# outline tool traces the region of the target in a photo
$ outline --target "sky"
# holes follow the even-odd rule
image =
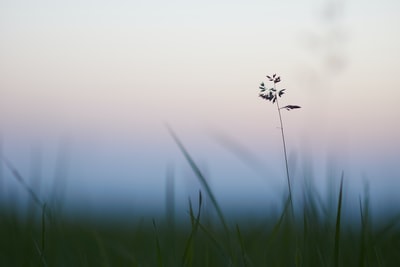
[[[176,167],[179,191],[184,196],[197,189],[183,177],[190,175],[190,170],[166,131],[165,123],[173,128],[210,175],[217,191],[234,197],[241,190],[247,195],[257,188],[260,195],[268,193],[268,189],[258,189],[266,184],[274,184],[283,192],[285,179],[274,178],[267,181],[257,178],[245,182],[241,176],[257,175],[226,148],[216,136],[231,140],[259,159],[266,177],[282,173],[282,156],[278,117],[273,105],[258,98],[258,85],[274,72],[282,77],[281,88],[287,89],[280,103],[301,105],[301,109],[283,113],[288,145],[292,161],[301,167],[310,160],[318,170],[330,164],[349,173],[349,187],[358,188],[366,176],[376,191],[396,196],[391,184],[398,183],[400,172],[397,161],[400,156],[400,109],[397,103],[399,98],[400,36],[397,27],[400,23],[400,3],[394,0],[374,1],[324,1],[320,0],[246,1],[12,1],[0,0],[0,128],[3,152],[29,178],[35,147],[39,147],[42,165],[51,173],[60,139],[70,139],[70,163],[69,194],[95,199],[106,194],[112,199],[119,195],[129,195],[130,186],[135,187],[138,203],[145,203],[139,192],[150,192],[155,199],[164,192],[165,170],[170,163]]]

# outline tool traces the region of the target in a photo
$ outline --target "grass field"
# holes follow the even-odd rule
[[[148,218],[139,219],[123,223],[110,220],[102,222],[75,218],[68,218],[46,211],[41,215],[38,206],[32,214],[21,221],[15,213],[3,209],[0,218],[0,266],[400,266],[400,230],[396,225],[398,218],[389,219],[379,227],[372,228],[367,218],[367,206],[358,211],[363,224],[342,224],[334,214],[321,214],[315,202],[309,202],[293,220],[287,208],[278,216],[259,219],[246,218],[246,223],[237,224],[232,221],[226,221],[226,228],[218,221],[202,216],[201,205],[187,209],[189,213],[185,221],[152,220]]]
[[[10,162],[5,164],[30,197],[31,204],[24,214],[8,205],[2,205],[0,211],[0,266],[334,266],[400,266],[400,216],[390,216],[377,220],[370,215],[368,195],[359,200],[359,209],[352,211],[352,219],[346,218],[344,198],[343,174],[336,184],[338,194],[331,199],[321,200],[313,190],[304,190],[302,199],[292,206],[289,196],[284,196],[281,210],[274,212],[260,209],[258,218],[247,217],[236,219],[226,217],[207,181],[189,153],[178,139],[177,144],[202,186],[197,199],[189,200],[187,207],[187,216],[182,218],[174,218],[172,204],[165,217],[137,217],[127,216],[125,220],[109,218],[106,210],[104,219],[95,218],[67,216],[58,211],[56,207],[44,203],[27,184]],[[203,206],[205,198],[210,205]],[[326,203],[334,203],[331,207]]]

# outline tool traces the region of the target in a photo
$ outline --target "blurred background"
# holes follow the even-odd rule
[[[371,194],[373,212],[387,212],[400,201],[397,190],[400,185],[400,109],[397,102],[399,98],[400,40],[400,2],[393,0],[352,1],[294,0],[272,1],[124,1],[16,1],[0,0],[0,114],[1,154],[11,162],[27,183],[44,202],[52,202],[67,213],[99,214],[104,212],[133,215],[165,212],[167,191],[173,195],[177,214],[186,214],[188,197],[196,198],[200,184],[166,129],[166,123],[172,127],[206,176],[224,210],[233,213],[252,213],[281,203],[287,189],[278,116],[274,106],[258,97],[260,81],[267,82],[266,75],[277,73],[283,81],[277,86],[287,89],[280,103],[299,105],[301,109],[283,113],[294,192],[300,197],[307,181],[311,181],[323,198],[338,191],[340,174],[344,170],[346,203],[357,208],[359,195]],[[2,204],[17,206],[23,211],[30,197],[3,162],[0,166],[0,198]]]

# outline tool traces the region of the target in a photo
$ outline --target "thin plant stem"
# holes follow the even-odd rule
[[[277,91],[276,87],[276,83],[278,83],[281,81],[280,76],[274,74],[271,76],[266,76],[270,82],[273,82],[273,88],[267,89],[263,81],[259,87],[261,91],[259,95],[262,98],[276,104],[279,117],[281,133],[285,163],[287,180],[289,193],[289,201],[291,208],[293,220],[294,219],[294,215],[293,196],[291,187],[291,183],[289,171],[287,152],[283,123],[281,112],[280,109],[285,109],[289,111],[295,109],[302,108],[297,105],[287,105],[283,107],[280,107],[278,99],[284,94],[286,89],[282,89]]]
[[[292,194],[290,178],[289,171],[287,154],[285,137],[284,132],[283,123],[280,108],[279,104],[278,97],[276,99],[276,103],[279,116],[281,133],[282,139],[284,156],[285,160],[286,173],[288,186],[290,203],[291,205],[292,214],[294,217],[294,210],[293,205]],[[276,91],[276,87],[274,83],[274,88]]]

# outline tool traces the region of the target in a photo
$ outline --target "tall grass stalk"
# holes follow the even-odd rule
[[[262,98],[276,104],[277,109],[280,123],[281,136],[282,140],[284,157],[285,163],[286,175],[288,187],[290,204],[291,204],[291,208],[293,219],[294,217],[293,196],[292,192],[290,175],[289,170],[287,152],[285,136],[282,117],[281,113],[281,109],[291,110],[300,108],[300,106],[294,105],[289,105],[282,107],[279,104],[279,98],[284,94],[286,89],[281,89],[277,92],[276,84],[280,82],[281,78],[275,74],[271,76],[266,76],[269,80],[269,81],[273,82],[273,87],[268,89],[265,86],[264,81],[260,84],[259,88],[261,91],[259,95]]]
[[[286,172],[288,188],[289,192],[289,196],[292,209],[292,213],[294,213],[293,209],[293,201],[292,196],[291,181],[289,171],[288,161],[286,145],[284,130],[283,121],[282,123],[281,107],[280,109],[278,98],[276,98],[276,102],[277,110],[279,115],[280,127],[282,140],[285,163]],[[274,88],[276,92],[276,85],[274,82]]]

